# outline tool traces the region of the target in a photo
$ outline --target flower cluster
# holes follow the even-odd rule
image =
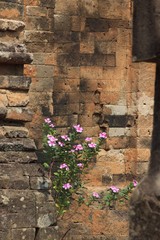
[[[129,198],[129,194],[133,191],[131,190],[136,187],[138,183],[136,180],[132,180],[134,181],[132,182],[127,186],[125,188],[121,189],[115,186],[110,186],[110,188],[109,188],[107,193],[104,197],[103,200],[105,205],[110,206],[108,207],[113,208],[117,200],[118,201],[122,203],[126,200],[130,199]]]
[[[67,134],[61,135],[57,133],[55,126],[52,122],[50,118],[46,118],[43,129],[44,135],[43,141],[44,151],[46,154],[47,159],[44,166],[48,168],[51,177],[53,181],[53,188],[55,193],[55,197],[56,205],[60,214],[63,214],[64,211],[69,208],[73,194],[77,192],[77,190],[81,188],[82,183],[81,180],[81,176],[84,172],[84,171],[88,166],[89,162],[93,160],[99,151],[101,146],[107,137],[105,132],[100,133],[96,144],[91,137],[86,137],[83,143],[80,136],[84,129],[79,124],[74,126],[69,130]],[[93,191],[92,197],[94,200],[100,198],[99,194]]]

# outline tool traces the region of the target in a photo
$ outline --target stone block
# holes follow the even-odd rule
[[[141,136],[137,138],[137,147],[139,148],[148,149],[146,148],[150,149],[151,147],[151,136],[145,137],[141,137]]]
[[[15,89],[28,90],[31,82],[31,78],[23,76],[0,76],[0,89]]]
[[[136,174],[138,175],[145,176],[148,171],[149,164],[148,161],[142,162],[143,161],[139,162],[136,164]]]
[[[77,31],[77,32],[81,31],[82,27],[81,28],[82,23],[81,25],[82,17],[78,16],[72,16],[71,19],[71,30],[73,31]]]
[[[40,0],[39,4],[41,5],[39,6],[51,8],[52,9],[53,8],[54,10],[55,4],[55,0]]]
[[[65,4],[61,1],[56,2],[54,12],[57,14],[72,15],[76,16],[74,15],[78,15],[79,11],[79,1],[77,0],[68,0]]]
[[[29,102],[29,97],[27,93],[17,92],[16,93],[14,92],[8,91],[7,93],[8,103],[9,107],[23,107],[27,106],[27,105]]]
[[[24,176],[35,177],[48,177],[48,174],[42,166],[41,164],[29,163],[31,164],[26,165],[28,164],[25,164],[21,165],[21,166],[23,173]]]
[[[127,106],[123,105],[125,106],[121,105],[105,105],[105,107],[109,108],[111,111],[111,115],[115,115],[113,116],[117,115],[115,116],[120,115],[126,115],[127,113]]]
[[[55,80],[53,80],[53,77],[48,78],[44,77],[46,78],[35,77],[37,78],[32,78],[32,83],[30,89],[31,92],[53,92],[53,88],[55,90],[54,86],[55,82]]]
[[[80,11],[82,16],[89,17],[98,17],[99,15],[99,11],[98,7],[99,5],[98,0],[90,0],[92,1],[86,0],[82,0],[80,7]]]
[[[25,27],[25,23],[21,21],[9,20],[4,19],[0,19],[0,30],[3,31],[17,31],[21,30]]]
[[[6,110],[8,110],[7,112],[6,119],[16,121],[22,121],[27,122],[32,120],[33,112],[31,109],[29,109],[21,107],[10,107]]]
[[[54,70],[53,66],[49,65],[51,66],[43,65],[40,65],[36,66],[36,77],[39,78],[52,78],[53,76],[53,68]]]
[[[135,124],[135,117],[130,115],[104,115],[104,121],[107,122],[110,127],[122,127],[120,128],[127,127],[133,127]]]
[[[49,178],[41,177],[30,177],[30,185],[31,189],[43,190],[47,190],[51,188],[51,180]]]
[[[3,240],[11,240],[11,234],[9,230],[5,229],[4,229],[0,231],[0,239]],[[3,216],[2,215],[2,217],[3,217]],[[5,217],[5,216],[4,215],[4,217]]]
[[[31,228],[36,226],[35,209],[35,199],[34,194],[30,191],[25,191],[5,190],[1,190],[1,200],[0,198],[2,208],[4,213],[4,223],[1,227],[6,228],[6,224],[11,228]]]
[[[43,239],[48,240],[52,239],[55,240],[59,240],[59,236],[58,233],[57,228],[56,226],[52,226],[52,227],[43,228],[39,229],[37,236],[37,240],[45,240]]]
[[[137,141],[136,137],[134,137],[130,136],[130,137],[123,136],[121,137],[111,137],[107,138],[107,148],[110,149],[119,149],[132,148],[136,148],[137,144]]]
[[[101,0],[99,2],[99,9],[100,17],[104,18],[115,19],[122,19],[127,20],[131,18],[131,11],[130,2],[127,0],[125,0],[122,2],[114,0],[115,1],[109,0],[105,1]]]
[[[50,65],[56,65],[56,57],[57,57],[55,53],[35,53],[34,52],[33,57],[34,58],[32,64],[35,65],[47,65],[45,66]]]
[[[47,18],[49,17],[41,16],[40,17],[34,16],[28,16],[26,20],[27,22],[26,30],[44,31],[49,31],[50,29],[51,21]]]
[[[4,134],[6,137],[13,138],[23,138],[28,137],[29,132],[27,128],[23,127],[18,127],[14,126],[12,127],[8,126],[4,126],[3,129],[4,130]]]
[[[2,140],[1,138],[0,146],[0,150],[3,151],[32,151],[36,150],[36,147],[33,139],[25,138],[18,138],[14,139],[12,138],[3,138]]]
[[[9,52],[0,52],[0,63],[11,64],[22,64],[20,65],[27,63],[25,64],[30,63],[32,62],[32,54],[27,53]]]
[[[54,77],[54,81],[53,88],[54,92],[75,92],[79,90],[79,86],[80,80],[77,78],[72,79],[71,77],[71,79],[67,78],[68,79],[64,78],[65,79],[58,77]]]
[[[26,152],[22,151],[24,152],[18,151],[20,152],[14,151],[11,151],[7,152],[0,152],[0,163],[32,163],[37,162],[37,157],[35,153],[33,152]]]
[[[52,208],[52,212],[47,212],[50,210],[47,208],[46,207],[45,212],[40,213],[39,211],[37,214],[37,227],[44,229],[45,228],[52,226],[56,223],[55,214],[55,208]],[[47,205],[50,206],[48,205],[52,205],[48,203]]]
[[[28,43],[32,42],[35,43],[33,42],[40,43],[44,43],[44,42],[46,43],[53,42],[54,38],[54,36],[52,32],[44,31],[25,31],[25,42]],[[40,48],[42,51],[42,46]]]
[[[47,8],[45,7],[31,6],[27,6],[26,8],[26,12],[28,16],[33,16],[38,17],[42,16],[40,17],[46,17],[47,15]]]
[[[24,12],[24,8],[23,5],[18,4],[14,2],[11,2],[9,3],[5,1],[1,1],[0,3],[0,7],[1,11],[0,14],[0,18],[12,19],[13,21],[14,19],[17,20],[17,19],[21,20]]]
[[[109,137],[117,137],[120,136],[118,137],[123,136],[125,135],[125,128],[109,128]]]
[[[54,30],[57,31],[71,31],[71,17],[68,15],[61,15],[55,14],[54,17]]]
[[[109,28],[131,28],[131,25],[129,21],[121,20],[113,19],[115,20],[100,18],[87,18],[86,21],[85,31],[90,32],[108,32],[109,30]]]
[[[0,118],[2,119],[6,116],[7,112],[7,108],[6,107],[3,103],[4,102],[0,102]]]
[[[14,239],[21,240],[19,239],[28,240],[33,240],[35,239],[36,229],[34,228],[23,228],[19,229],[12,229],[11,231],[12,239]]]
[[[115,67],[116,65],[116,63],[115,54],[92,54],[94,55],[90,54],[81,54],[80,57],[80,65],[83,66],[92,66],[96,65],[94,66],[107,67]]]
[[[1,176],[0,177],[0,189],[12,189],[17,190],[15,189],[22,190],[26,190],[30,188],[29,178],[27,177],[15,175],[11,176],[3,175]]]

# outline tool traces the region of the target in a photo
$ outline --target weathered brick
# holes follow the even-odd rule
[[[137,146],[140,148],[145,148],[143,149],[148,148],[150,149],[151,145],[151,137],[142,137],[144,136],[137,138]]]
[[[110,127],[123,127],[134,126],[135,122],[134,124],[135,119],[134,116],[126,115],[105,115],[104,118],[105,121],[107,121]]]
[[[9,3],[5,1],[1,1],[0,4],[0,10],[1,8],[0,16],[1,18],[12,19],[21,19],[23,14],[23,11],[24,9],[22,5],[19,5],[15,3]]]
[[[41,43],[46,42],[44,43],[53,42],[53,39],[54,37],[52,32],[44,31],[31,31],[27,30],[29,31],[25,31],[25,42],[27,43],[32,42],[36,42],[37,44],[37,42]]]
[[[39,78],[32,78],[32,83],[30,89],[31,92],[42,92],[46,91],[49,92],[53,92],[54,81],[53,78],[43,78],[37,77]]]
[[[110,150],[112,148],[117,149],[133,148],[136,148],[137,144],[136,139],[135,137],[110,137],[112,138],[108,138],[107,141],[107,145]]]
[[[13,53],[15,52],[0,52],[0,63],[18,64],[31,63],[32,61],[32,54],[25,53],[21,52],[17,53],[19,52],[15,53],[17,52]]]
[[[80,53],[84,53],[93,54],[95,49],[95,46],[94,37],[93,33],[82,33],[81,37],[80,48]]]
[[[42,228],[40,229],[37,235],[39,240],[43,240],[44,239],[49,240],[51,238],[55,238],[53,239],[57,240],[59,239],[58,232],[56,228],[57,227],[52,226],[54,227]]]
[[[33,112],[32,110],[21,107],[10,107],[7,112],[6,119],[10,120],[19,121],[30,121],[32,120]]]
[[[40,4],[39,2],[40,6],[44,7],[53,8],[55,7],[55,2],[57,1],[53,0],[40,0]]]
[[[32,151],[36,150],[36,147],[34,141],[32,139],[24,138],[19,138],[15,139],[9,138],[3,138],[2,140],[1,138],[0,146],[0,150],[3,151]]]
[[[9,91],[8,93],[7,91],[8,105],[11,107],[18,107],[22,106],[23,107],[27,106],[27,105],[29,102],[29,98],[28,94],[19,92],[20,93],[16,92],[17,93]]]
[[[35,228],[23,228],[19,229],[12,229],[11,234],[12,232],[12,238],[15,239],[27,239],[34,240],[35,238],[35,232],[36,232]]]
[[[47,190],[51,188],[51,182],[48,178],[42,177],[30,177],[30,185],[31,189],[43,190]]]
[[[67,15],[56,15],[55,13],[54,18],[54,30],[57,31],[71,31],[71,17]]]
[[[3,102],[0,102],[0,117],[1,119],[5,117],[7,113],[7,109],[5,105],[4,106]]]
[[[21,89],[28,90],[31,82],[31,78],[23,76],[0,76],[0,88],[3,89]]]
[[[27,15],[31,16],[35,16],[39,17],[39,16],[43,17],[47,16],[47,8],[35,6],[28,6],[27,5],[26,10]]]
[[[10,20],[0,19],[0,30],[3,31],[17,31],[21,30],[25,27],[25,23],[21,21]]]
[[[99,14],[98,9],[98,0],[90,0],[92,1],[86,0],[82,0],[81,4],[80,6],[81,8],[80,12],[81,10],[81,14],[82,16],[91,17],[98,17]]]
[[[22,151],[17,152],[13,151],[8,151],[10,152],[0,152],[1,157],[0,158],[0,163],[10,163],[14,162],[25,163],[35,162],[37,161],[37,157],[35,153],[33,152],[23,152],[25,151],[21,152]]]
[[[55,8],[54,10],[56,14],[64,14],[65,16],[65,14],[69,15],[67,14],[72,15],[77,15],[79,11],[78,12],[79,8],[79,1],[77,0],[68,0],[64,5],[63,1],[56,1]]]
[[[129,21],[121,20],[114,20],[116,19],[112,20],[108,19],[92,18],[87,18],[86,21],[86,29],[84,30],[91,32],[106,32],[110,29],[108,28],[131,28],[130,23]]]
[[[28,137],[29,133],[28,129],[24,127],[9,126],[5,126],[3,127],[2,127],[4,132],[4,136],[11,138],[15,138],[17,137],[21,138]]]
[[[131,18],[131,11],[130,2],[127,0],[122,1],[124,2],[115,1],[117,0],[111,1],[113,0],[108,0],[104,2],[105,1],[101,0],[99,2],[99,7],[100,17],[104,18],[117,19],[123,19],[127,20]]]
[[[79,84],[80,80],[76,78],[75,79],[71,79],[67,78],[66,80],[66,78],[64,79],[61,77],[54,77],[54,83],[53,88],[54,92],[58,92],[62,91],[63,93],[63,91],[68,92],[75,92],[79,90]]]
[[[26,30],[45,31],[49,31],[50,29],[50,21],[47,17],[41,16],[42,17],[32,16],[28,16],[27,19],[27,23]]]
[[[72,16],[71,19],[71,30],[74,31],[81,31],[82,29],[81,25],[83,24],[81,24],[82,18],[83,17],[77,16]]]
[[[80,77],[85,79],[89,79],[96,80],[102,79],[102,75],[103,71],[102,66],[81,66],[80,69]]]

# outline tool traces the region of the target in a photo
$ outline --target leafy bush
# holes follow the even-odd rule
[[[45,121],[43,128],[44,137],[43,140],[44,151],[47,156],[47,160],[43,165],[49,170],[49,174],[53,182],[53,188],[55,192],[55,199],[57,208],[59,213],[62,214],[68,209],[72,201],[72,195],[78,191],[82,186],[81,176],[85,171],[87,169],[88,165],[95,157],[100,150],[100,147],[104,142],[107,137],[105,132],[100,133],[97,142],[95,143],[92,138],[88,137],[82,142],[82,138],[80,138],[81,133],[83,132],[83,128],[78,124],[69,129],[68,134],[64,135],[57,134],[57,132],[54,125],[48,117]],[[78,201],[81,202],[83,197],[80,197]]]
[[[129,194],[131,193],[133,188],[137,185],[136,179],[123,189],[120,189],[115,186],[111,186],[105,193],[100,194],[94,191],[91,196],[87,197],[83,190],[82,192],[83,187],[82,180],[82,174],[84,174],[89,165],[89,163],[93,161],[100,150],[100,146],[104,143],[107,137],[106,132],[101,132],[96,143],[95,143],[91,137],[87,137],[82,141],[81,133],[83,132],[83,128],[78,124],[69,129],[67,135],[62,135],[58,134],[54,125],[49,118],[46,118],[43,127],[43,140],[44,152],[46,156],[47,161],[44,163],[44,167],[49,170],[49,176],[52,180],[53,188],[54,189],[56,206],[59,214],[63,214],[70,206],[74,196],[76,193],[78,197],[77,200],[79,204],[84,203],[89,206],[94,202],[97,201],[100,203],[101,207],[107,206],[112,209],[115,205],[116,201],[123,202],[129,198]]]

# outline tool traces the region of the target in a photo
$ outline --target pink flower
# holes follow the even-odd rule
[[[119,192],[119,188],[116,187],[116,186],[112,186],[109,188],[113,191],[111,192],[118,193]]]
[[[52,135],[47,135],[47,138],[52,141],[54,141],[57,142],[55,141],[59,140]]]
[[[90,143],[87,145],[91,148],[96,148],[96,144],[92,142],[93,143]]]
[[[51,119],[49,118],[45,118],[44,122],[45,120],[45,124],[46,123],[50,124],[51,123]]]
[[[70,152],[74,153],[76,151],[73,149],[72,148]]]
[[[99,134],[99,137],[102,138],[106,139],[107,138],[107,134],[104,132],[103,132]]]
[[[84,140],[87,142],[91,142],[92,140],[92,138],[88,137]]]
[[[80,144],[76,145],[75,144],[74,149],[77,151],[83,150],[83,146]]]
[[[93,192],[92,195],[92,196],[96,198],[100,198],[100,196],[97,192]]]
[[[65,163],[64,163],[60,165],[60,169],[64,169],[69,170],[69,168],[67,164]]]
[[[49,146],[52,147],[54,147],[56,144],[56,142],[58,139],[51,135],[47,135],[48,141],[47,141]]]
[[[71,188],[73,186],[69,183],[67,183],[63,185],[63,188],[66,190]]]
[[[76,132],[80,133],[84,130],[83,129],[78,123],[78,125],[74,125],[73,128],[75,128]]]
[[[53,128],[56,126],[53,124],[49,124],[50,127]]]
[[[84,166],[82,163],[78,163],[77,165],[79,168],[83,168]]]
[[[135,188],[138,184],[139,183],[135,180],[133,180],[133,185]]]
[[[63,147],[64,145],[65,144],[59,141],[58,144],[59,146]]]
[[[63,135],[60,137],[66,141],[70,141],[70,137],[69,139],[68,135]]]
[[[51,147],[55,147],[56,145],[56,143],[54,141],[48,140],[48,145]]]

